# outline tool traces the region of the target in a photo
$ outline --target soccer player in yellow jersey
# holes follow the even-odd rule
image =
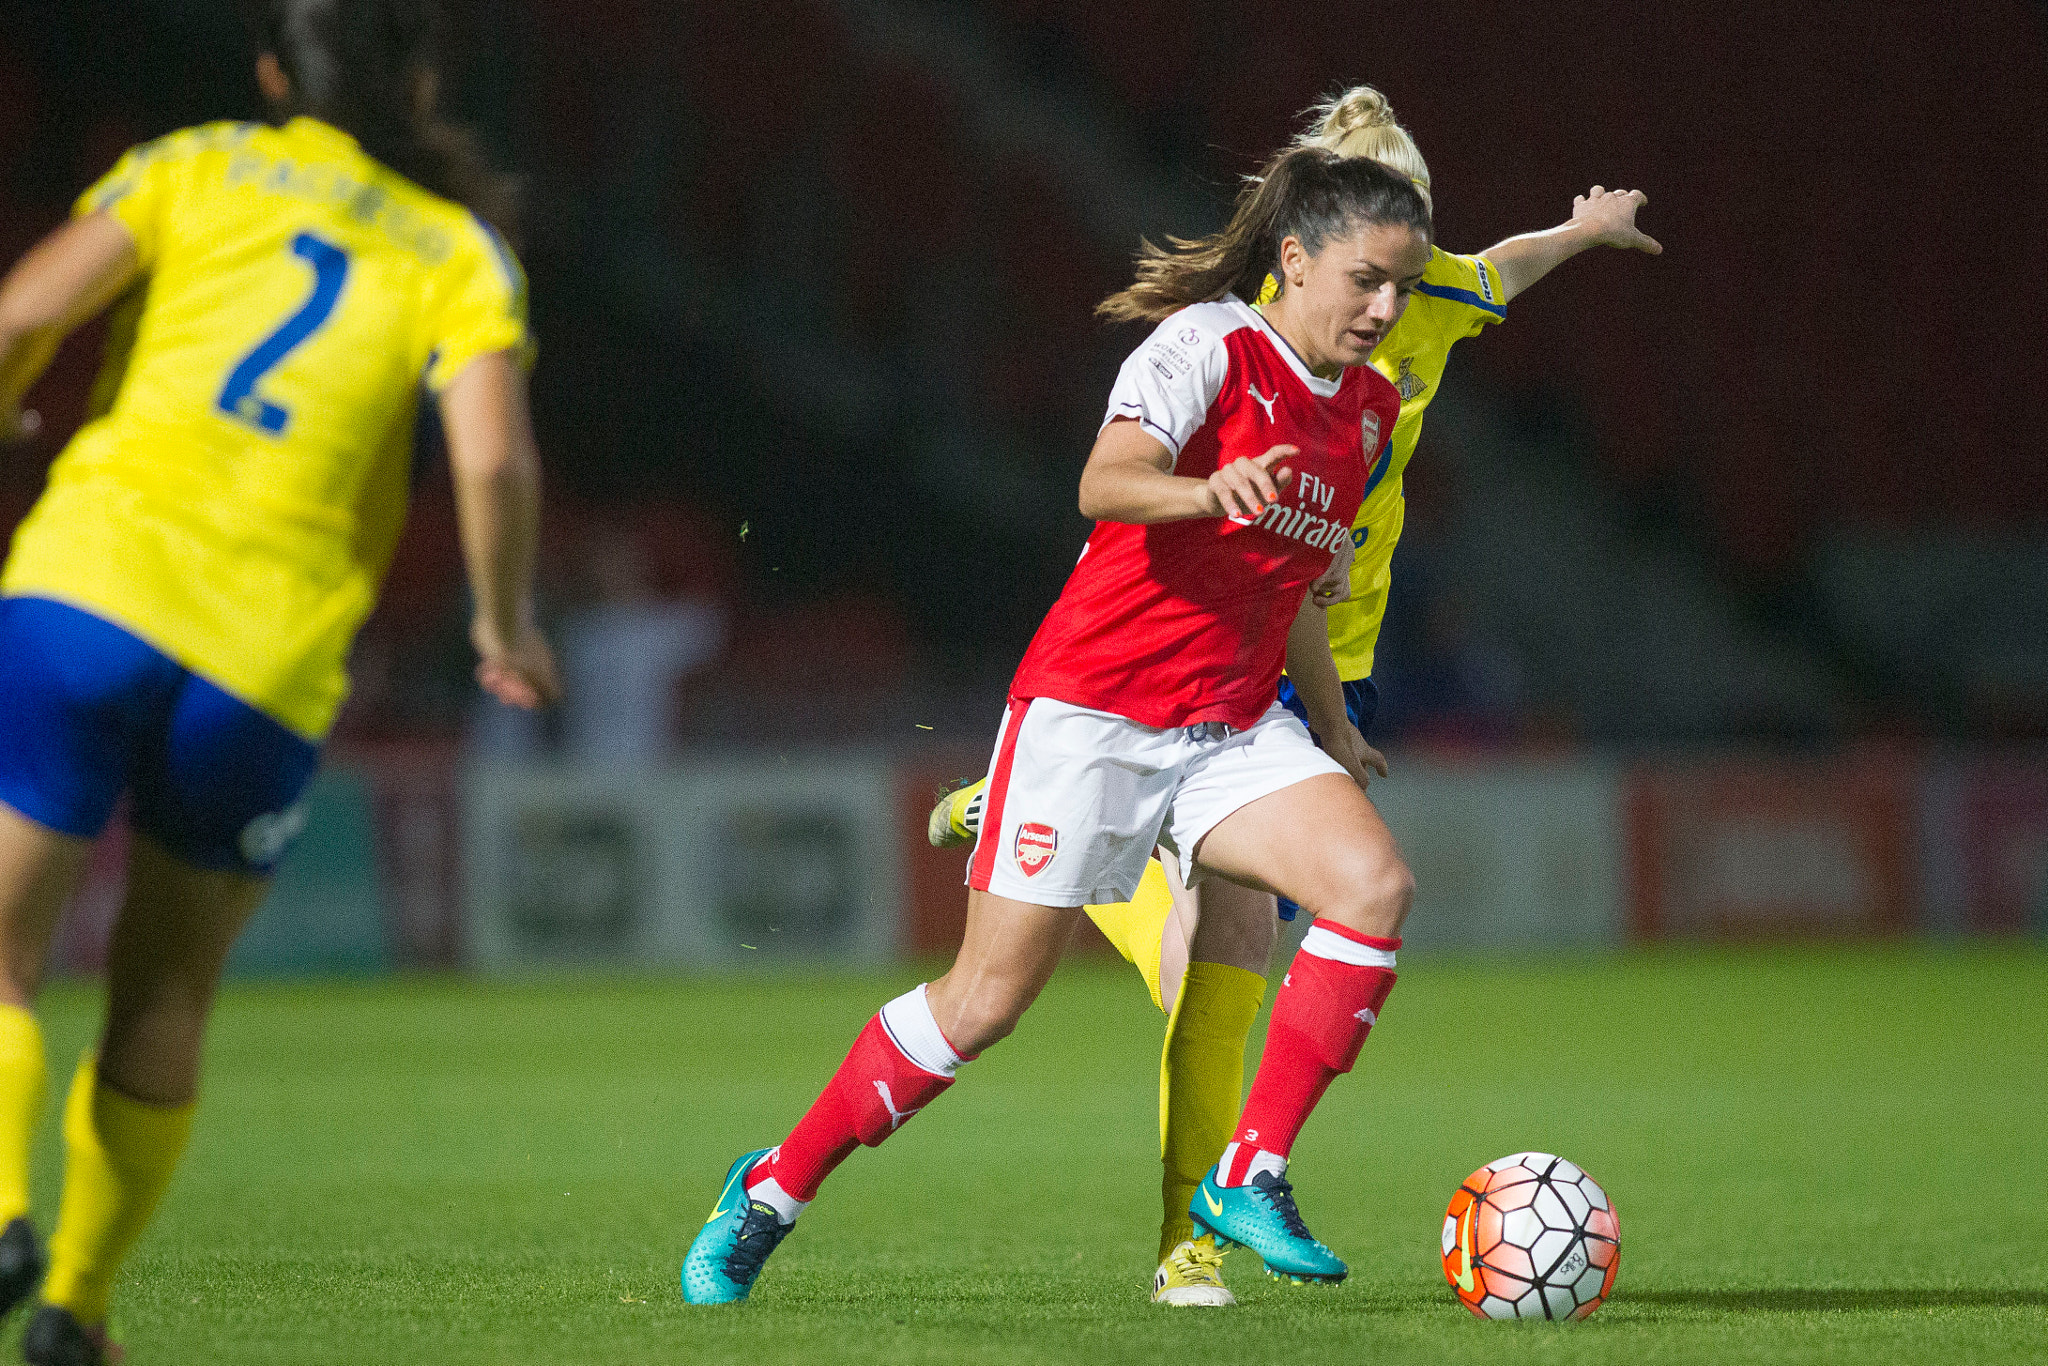
[[[130,795],[134,831],[126,897],[111,934],[107,1017],[96,1051],[77,1068],[63,1118],[68,1160],[41,1299],[23,1342],[29,1362],[100,1362],[112,1276],[165,1189],[191,1124],[204,1025],[225,955],[303,821],[301,798],[346,688],[344,656],[375,598],[405,514],[411,431],[422,386],[436,397],[449,439],[483,687],[510,704],[533,707],[555,695],[555,665],[531,613],[539,467],[525,397],[525,286],[517,263],[485,219],[504,193],[465,141],[433,115],[432,16],[426,0],[270,0],[256,7],[259,81],[279,123],[192,127],[131,151],[0,284],[0,434],[27,431],[21,400],[65,333],[117,299],[126,299],[98,416],[61,453],[0,574],[0,1313],[35,1291],[44,1259],[29,1218],[28,1153],[46,1081],[42,1041],[32,1009],[56,918],[120,795]]]
[[[1242,1094],[1245,1038],[1265,997],[1267,964],[1278,932],[1274,917],[1222,916],[1202,935],[1200,905],[1224,897],[1271,897],[1213,879],[1192,895],[1155,859],[1132,903],[1087,908],[1098,927],[1142,973],[1153,1000],[1168,1016],[1160,1082],[1164,1219],[1152,1298],[1163,1304],[1216,1306],[1235,1303],[1221,1276],[1221,1254],[1210,1239],[1195,1240],[1188,1207],[1199,1183],[1229,1141]],[[1369,476],[1368,493],[1353,527],[1348,579],[1318,585],[1314,601],[1325,607],[1332,648],[1354,725],[1367,735],[1378,696],[1370,675],[1389,590],[1391,559],[1403,526],[1402,478],[1453,344],[1504,318],[1507,303],[1569,257],[1598,244],[1658,253],[1661,246],[1636,228],[1635,217],[1646,195],[1598,187],[1575,199],[1571,217],[1560,226],[1507,239],[1475,256],[1459,256],[1433,246],[1431,260],[1405,311],[1374,352],[1371,363],[1399,389],[1403,405],[1386,454]],[[1360,85],[1310,110],[1310,125],[1295,142],[1372,159],[1407,177],[1428,197],[1430,176],[1419,150],[1378,90]],[[935,845],[961,843],[978,833],[981,782],[946,796],[932,812],[929,832]],[[1225,923],[1266,927],[1252,938],[1226,938],[1217,927]],[[1290,685],[1283,678],[1279,699],[1301,714]],[[1293,919],[1294,906],[1282,902],[1277,918]],[[1371,750],[1374,767],[1385,777],[1385,759]],[[1274,296],[1270,278],[1261,305]]]

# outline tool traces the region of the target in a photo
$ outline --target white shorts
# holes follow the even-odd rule
[[[1317,747],[1300,721],[1276,702],[1251,728],[1237,732],[1219,724],[1157,729],[1121,716],[1040,697],[1010,702],[998,737],[977,845],[969,866],[968,885],[1009,898],[1049,907],[1129,902],[1157,845],[1177,853],[1183,882],[1192,887],[1201,876],[1193,855],[1203,837],[1229,815],[1261,797],[1322,774],[1345,775],[1343,767]]]

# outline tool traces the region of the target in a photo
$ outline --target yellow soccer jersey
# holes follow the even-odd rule
[[[438,392],[480,354],[529,348],[523,275],[505,245],[471,213],[380,166],[342,131],[298,117],[283,127],[222,123],[187,129],[133,150],[77,203],[76,213],[109,213],[133,236],[146,289],[123,356],[111,355],[100,393],[108,409],[82,430],[53,465],[47,489],[17,534],[0,592],[66,600],[108,618],[310,739],[325,735],[346,693],[345,656],[376,595],[405,515],[412,430],[421,385]]]
[[[1353,530],[1354,558],[1350,600],[1327,610],[1331,644],[1340,677],[1345,680],[1369,678],[1388,596],[1391,558],[1403,525],[1402,475],[1419,439],[1424,411],[1437,392],[1452,344],[1505,317],[1504,291],[1497,269],[1482,257],[1453,255],[1433,247],[1430,262],[1405,311],[1375,351],[1371,362],[1400,392],[1402,403],[1384,469],[1375,469]]]

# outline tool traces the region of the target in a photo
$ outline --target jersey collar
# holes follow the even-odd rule
[[[1227,297],[1227,302],[1243,317],[1270,339],[1279,353],[1310,392],[1320,398],[1334,397],[1341,389],[1343,378],[1341,371],[1337,379],[1330,380],[1317,377],[1306,365],[1294,348],[1270,324],[1263,314],[1233,294]]]

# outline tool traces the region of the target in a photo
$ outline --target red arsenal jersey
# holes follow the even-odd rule
[[[1053,698],[1163,728],[1216,720],[1247,729],[1273,704],[1289,629],[1310,584],[1326,569],[1359,510],[1372,462],[1382,456],[1399,414],[1400,395],[1369,365],[1344,370],[1338,380],[1318,379],[1256,310],[1231,296],[1176,312],[1122,365],[1105,420],[1135,419],[1175,455],[1174,474],[1205,479],[1222,465],[1288,443],[1302,452],[1286,461],[1294,479],[1258,520],[1199,518],[1143,526],[1099,521],[1063,591],[1028,648],[1012,687],[1013,696]]]

